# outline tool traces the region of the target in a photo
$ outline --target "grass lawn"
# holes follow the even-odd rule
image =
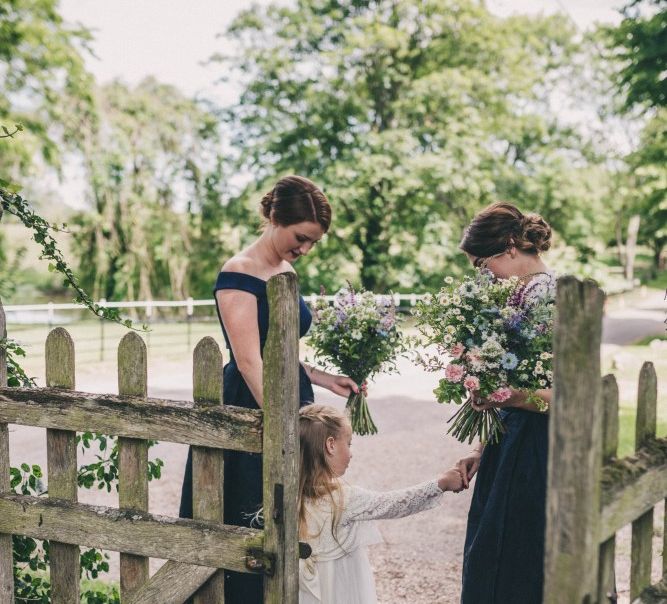
[[[619,404],[620,418],[619,441],[619,457],[632,454],[634,450],[635,434],[635,423],[638,381],[639,373],[643,362],[650,361],[654,364],[658,380],[657,419],[657,436],[667,436],[667,345],[655,346],[636,346],[614,347],[604,348],[602,356],[602,374],[613,373],[617,380],[619,387]]]

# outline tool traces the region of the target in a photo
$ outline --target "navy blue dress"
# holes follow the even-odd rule
[[[500,410],[506,430],[499,443],[485,447],[477,475],[468,520],[463,565],[462,604],[538,604],[542,603],[548,439],[548,415],[514,408]]]
[[[262,488],[262,454],[233,451],[225,451],[224,523],[249,527],[253,515],[261,508],[263,496]],[[265,280],[243,273],[222,271],[218,276],[214,292],[225,289],[243,290],[256,296],[260,347],[262,351],[268,335],[269,319],[269,308]],[[223,369],[223,398],[225,404],[255,409],[259,408],[236,363],[218,310],[218,315],[227,346],[230,350],[231,360]],[[225,604],[261,604],[263,600],[263,581],[261,576],[229,571],[225,571]],[[185,518],[192,518],[192,459],[190,450],[188,455],[182,491],[179,516]],[[300,400],[302,405],[314,402],[312,385],[304,369],[300,364],[299,371]],[[300,296],[300,337],[304,336],[310,327],[312,316],[304,300]]]

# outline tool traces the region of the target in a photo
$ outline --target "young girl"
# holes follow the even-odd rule
[[[387,492],[375,492],[348,485],[340,480],[347,468],[352,456],[350,450],[352,431],[348,419],[335,408],[318,404],[301,408],[299,418],[300,432],[299,539],[311,545],[312,553],[308,559],[300,560],[300,581],[299,604],[371,604],[377,601],[373,576],[365,546],[382,541],[379,532],[371,520],[402,517],[435,507],[446,490],[458,492],[463,488],[462,477],[458,470],[451,469],[438,478],[409,488]]]

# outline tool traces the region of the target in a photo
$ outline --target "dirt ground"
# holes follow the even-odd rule
[[[354,436],[352,449],[353,458],[347,477],[350,482],[371,489],[386,490],[407,486],[435,477],[439,472],[452,466],[469,448],[446,435],[446,422],[456,407],[435,404],[432,392],[437,380],[434,375],[425,373],[406,361],[400,364],[401,375],[383,375],[370,387],[370,407],[379,429],[379,435],[364,437]],[[371,548],[371,560],[375,570],[379,600],[385,604],[408,602],[412,604],[453,604],[459,601],[461,564],[467,512],[473,489],[457,494],[447,494],[439,508],[403,519],[379,521],[384,543]],[[186,450],[185,446],[161,443],[151,450],[151,457],[160,457],[165,463],[163,478],[150,484],[150,512],[173,516],[177,515]],[[191,362],[155,361],[149,355],[149,396],[191,401]],[[24,462],[46,465],[45,430],[10,426],[11,458],[13,465]],[[82,363],[77,370],[77,390],[92,392],[117,392],[114,362],[102,364]],[[630,532],[628,527],[619,533],[617,541],[617,573],[620,602],[628,602]],[[654,581],[659,580],[661,573],[662,509],[656,510]],[[117,495],[81,489],[78,496],[82,502],[117,506]],[[329,403],[342,408],[344,401],[321,389],[315,389],[318,402]],[[43,376],[44,372],[39,359],[33,356],[26,364],[31,375]],[[110,578],[117,579],[117,554],[111,553],[112,567]],[[154,571],[162,562],[155,559],[151,565]],[[620,314],[619,325],[628,319]],[[80,455],[79,464],[89,457]]]

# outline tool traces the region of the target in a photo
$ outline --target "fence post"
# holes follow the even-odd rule
[[[600,470],[602,461],[600,351],[602,310],[604,295],[594,282],[587,280],[583,282],[569,276],[558,280],[556,322],[554,332],[554,394],[550,412],[544,576],[544,604],[577,604],[594,601],[597,594],[599,544],[598,531],[600,504]]]
[[[270,279],[267,286],[269,302],[269,327],[268,338],[264,348],[263,391],[264,397],[263,474],[263,492],[265,532],[265,551],[275,556],[274,573],[265,579],[264,604],[298,604],[298,526],[297,517],[298,479],[298,457],[299,453],[298,430],[299,389],[298,374],[299,361],[298,352],[298,314],[297,279],[295,273],[283,273]]]
[[[653,506],[632,523],[630,595],[631,601],[638,597],[643,590],[651,584],[652,545],[653,527]],[[639,378],[637,410],[635,430],[635,452],[656,436],[657,388],[657,379],[653,363],[647,362],[642,365]]]
[[[119,457],[119,508],[148,511],[148,444],[146,440],[118,437]],[[118,394],[145,398],[147,394],[147,352],[145,342],[134,332],[129,332],[122,339],[118,348]],[[121,599],[127,598],[149,579],[149,558],[125,553],[120,553],[120,577]]]
[[[76,435],[74,431],[47,429],[47,455],[48,497],[77,502],[77,464]],[[51,596],[53,604],[79,604],[79,583],[80,567],[78,546],[51,541],[49,547],[51,586]],[[45,348],[46,386],[54,388],[75,389],[75,365],[74,344],[70,335],[63,327],[51,330],[47,338]]]
[[[205,447],[192,447],[193,471],[192,479],[193,487],[193,518],[197,520],[207,520],[223,523],[224,462],[222,450]],[[222,354],[216,341],[210,337],[205,337],[196,346],[193,356],[193,396],[196,408],[204,408],[222,404]],[[194,604],[224,604],[224,571],[218,571],[206,584],[195,593]]]
[[[604,377],[602,381],[602,389],[603,411],[602,461],[603,465],[610,462],[617,455],[619,431],[619,391],[615,377],[611,374]],[[598,604],[603,604],[616,595],[615,576],[615,535],[600,545],[599,558],[598,591],[597,600]]]
[[[14,602],[13,578],[13,559],[12,536],[8,534],[0,534],[0,602]],[[8,427],[6,423],[0,423],[0,493],[7,493],[11,492],[10,479],[10,464]],[[0,387],[7,387],[7,356],[5,347],[0,344]],[[6,340],[7,336],[5,315],[1,299],[0,301],[0,341]]]

